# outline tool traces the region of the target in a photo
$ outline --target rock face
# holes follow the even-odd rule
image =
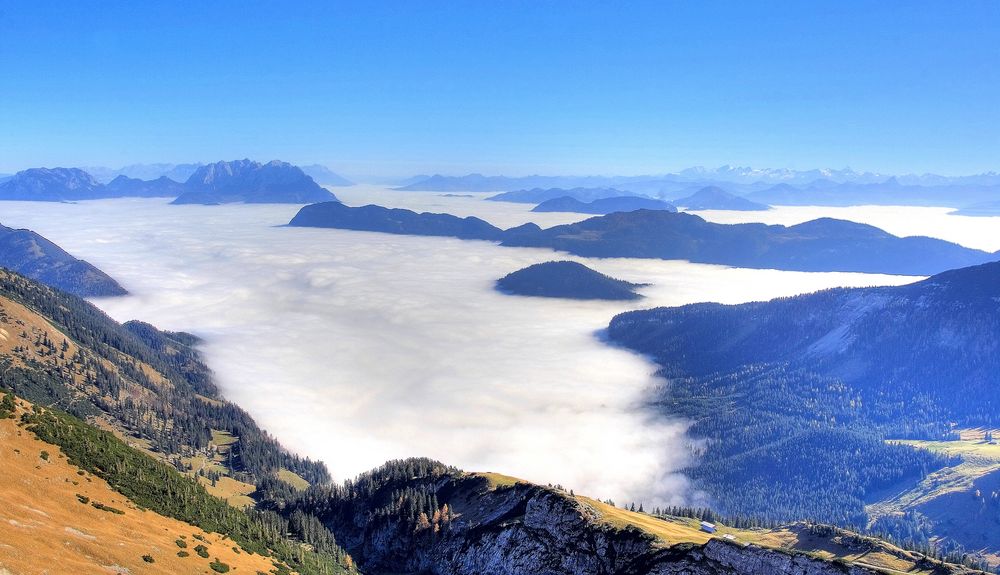
[[[676,207],[671,203],[660,200],[635,196],[622,196],[599,199],[588,203],[582,202],[572,197],[565,196],[542,202],[531,210],[535,212],[569,212],[602,215],[618,212],[628,212],[643,209],[654,210],[677,211]]]
[[[30,230],[14,229],[0,225],[0,266],[4,267],[60,290],[82,297],[95,297],[123,295],[127,293],[116,281],[100,270],[85,261],[75,258],[47,239]]]
[[[523,483],[497,487],[481,476],[448,473],[365,488],[366,496],[330,504],[321,518],[367,573],[426,573],[436,575],[519,575],[530,574],[557,575],[861,575],[876,572],[866,569],[827,562],[791,551],[783,552],[714,539],[703,545],[681,543],[668,547],[651,535],[634,527],[618,528],[601,521],[599,510],[559,490]],[[452,519],[432,526],[393,515],[382,504],[401,500],[418,491],[446,506]]]
[[[769,210],[770,206],[752,201],[736,195],[716,186],[709,186],[701,189],[693,195],[673,201],[677,205],[693,211],[703,210],[763,211]]]
[[[0,200],[51,201],[71,201],[91,199],[102,197],[103,186],[86,172],[76,168],[34,168],[19,172],[9,179],[0,184]]]
[[[334,195],[321,187],[299,168],[285,162],[275,161],[263,164],[245,159],[231,162],[220,162],[200,167],[184,184],[185,191],[172,203],[179,204],[266,203],[293,203],[304,204],[337,200]]]
[[[527,296],[564,298],[571,299],[634,300],[642,297],[633,290],[641,285],[613,278],[600,273],[580,263],[569,261],[553,261],[533,265],[511,273],[497,281],[497,289],[505,293]]]

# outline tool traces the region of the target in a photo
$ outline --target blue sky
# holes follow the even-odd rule
[[[142,162],[211,161],[246,157],[326,164],[347,174],[483,173],[616,174],[661,173],[689,166],[726,164],[799,168],[848,166],[886,172],[973,173],[1000,169],[1000,6],[996,0],[949,2],[698,2],[557,2],[535,1],[405,2],[55,2],[11,0],[0,5],[0,173],[38,165],[120,165]]]

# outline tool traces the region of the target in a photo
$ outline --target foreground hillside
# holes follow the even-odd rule
[[[946,272],[917,283],[898,287],[837,289],[797,297],[732,306],[701,304],[624,313],[612,321],[607,332],[613,341],[655,358],[668,381],[654,401],[662,412],[691,418],[693,436],[711,439],[702,463],[690,471],[725,513],[787,520],[806,516],[870,529],[919,544],[935,544],[993,557],[1000,551],[1000,488],[985,434],[1000,426],[1000,262]],[[977,427],[979,440],[962,442]]]
[[[331,536],[310,514],[285,519],[273,514],[243,513],[223,500],[242,506],[254,505],[248,495],[276,483],[289,489],[330,480],[325,466],[291,454],[257,426],[245,412],[220,398],[198,353],[191,347],[197,340],[188,334],[164,332],[143,323],[118,324],[87,302],[5,270],[0,270],[0,386],[41,407],[62,409],[88,421],[88,426],[70,415],[33,416],[32,429],[48,442],[58,444],[83,468],[102,477],[141,506],[208,529],[220,531],[259,550],[269,550],[297,569],[316,574],[339,564],[344,555]],[[310,553],[301,552],[299,543],[284,541],[285,534],[311,546]]]
[[[0,572],[22,575],[45,574],[54,575],[110,572],[129,573],[206,573],[214,563],[218,571],[227,568],[239,574],[275,571],[275,558],[250,552],[224,535],[202,529],[144,508],[114,489],[103,479],[71,463],[59,446],[43,441],[18,421],[33,411],[28,404],[19,401],[9,418],[0,419],[0,468],[4,471],[0,485],[0,553]],[[206,549],[200,554],[194,549],[200,545]]]
[[[363,571],[373,573],[428,573],[456,575],[545,573],[549,575],[604,574],[638,575],[657,574],[717,575],[722,574],[857,574],[900,571],[915,574],[970,573],[965,567],[944,564],[872,539],[829,527],[800,524],[771,529],[737,529],[719,525],[714,535],[699,529],[699,517],[712,517],[707,510],[672,509],[673,516],[629,511],[557,488],[536,485],[493,473],[465,473],[432,460],[393,461],[343,486],[314,487],[280,503],[285,514],[304,508],[316,513],[359,562]]]

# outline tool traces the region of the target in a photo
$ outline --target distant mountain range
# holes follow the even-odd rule
[[[889,178],[881,182],[870,183],[852,182],[839,183],[832,180],[821,179],[802,186],[781,184],[762,190],[750,192],[746,195],[747,199],[771,205],[814,205],[827,206],[878,205],[960,206],[1000,199],[1000,183],[969,184],[961,180],[957,182],[946,181],[929,185],[904,183],[898,178]]]
[[[756,211],[770,210],[770,206],[758,203],[733,194],[716,186],[708,186],[699,190],[694,195],[674,200],[674,204],[685,208],[690,211],[709,210]]]
[[[325,166],[317,164],[301,166],[302,171],[308,175],[319,184],[324,185],[336,186],[340,187],[353,185],[353,182],[331,171]]]
[[[535,176],[514,177],[471,174],[464,176],[449,176],[437,175],[424,177],[398,189],[413,191],[471,191],[475,192],[508,191],[536,188],[614,188],[624,192],[669,200],[690,196],[704,187],[714,186],[761,204],[772,205],[929,205],[960,206],[1000,199],[1000,174],[993,172],[969,176],[952,177],[929,174],[893,176],[849,170],[806,170],[758,169],[724,166],[717,169],[691,168],[672,174],[633,176]]]
[[[185,188],[184,184],[175,181],[166,176],[162,176],[154,180],[143,180],[120,175],[105,185],[105,191],[109,193],[110,197],[173,197],[182,194]]]
[[[95,179],[102,183],[108,183],[120,176],[125,176],[132,179],[153,180],[163,177],[169,178],[177,182],[183,182],[193,174],[195,170],[204,164],[197,163],[173,164],[169,163],[157,163],[153,164],[135,164],[116,169],[98,166],[82,167],[80,168],[92,175]]]
[[[516,190],[499,194],[486,198],[491,201],[500,201],[520,203],[539,203],[561,198],[571,198],[583,202],[590,202],[601,199],[637,195],[612,188],[596,188],[579,187],[570,189],[558,188],[537,188]]]
[[[104,185],[80,168],[38,168],[22,171],[0,184],[0,200],[49,201],[75,201],[124,197],[175,197],[175,204],[217,204],[234,202],[257,203],[306,203],[336,200],[334,195],[321,187],[299,168],[285,162],[275,161],[264,164],[244,159],[230,162],[221,162],[199,167],[182,184],[163,175],[154,180],[142,180],[120,175]]]
[[[108,275],[87,262],[74,257],[52,242],[32,231],[24,229],[15,229],[0,225],[0,266],[69,293],[82,297],[97,297],[125,295],[127,291]]]
[[[610,277],[577,262],[569,261],[550,261],[529,266],[511,273],[497,280],[497,289],[504,293],[526,296],[590,300],[634,300],[643,297],[634,291],[641,285]]]
[[[70,201],[99,198],[105,191],[104,186],[87,173],[77,168],[34,168],[19,172],[6,181],[0,184],[0,199],[5,200],[40,201]]]
[[[201,167],[184,183],[184,192],[171,203],[181,204],[264,203],[306,203],[336,201],[336,197],[320,186],[299,168],[288,163],[275,160],[265,164],[246,159],[228,162],[219,162]]]
[[[599,199],[586,203],[572,197],[565,196],[542,202],[533,208],[531,212],[570,212],[587,214],[604,215],[616,212],[625,212],[643,209],[655,210],[678,211],[673,204],[660,200],[636,196],[622,196]]]
[[[928,275],[955,267],[979,264],[994,259],[998,255],[927,237],[899,238],[873,226],[826,218],[791,226],[755,224],[716,224],[691,214],[644,210],[594,217],[581,222],[543,229],[531,222],[505,231],[477,218],[415,212],[372,205],[356,208],[330,202],[304,206],[288,225],[374,231],[398,234],[443,236],[498,241],[506,246],[546,247],[588,257],[623,257],[685,260],[750,268],[765,268],[801,271],[841,271],[917,275]]]

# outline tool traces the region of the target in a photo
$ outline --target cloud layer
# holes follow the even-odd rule
[[[338,479],[349,477],[389,459],[424,454],[467,469],[496,471],[544,483],[558,483],[601,498],[675,504],[697,495],[678,471],[691,462],[692,444],[685,435],[686,423],[655,416],[643,407],[645,394],[659,383],[651,376],[656,367],[642,357],[603,344],[595,335],[615,314],[628,309],[704,301],[739,302],[794,294],[832,286],[906,283],[913,278],[836,273],[824,274],[735,269],[673,261],[567,258],[547,250],[498,247],[492,243],[333,230],[277,227],[295,214],[296,206],[169,206],[159,200],[108,200],[70,205],[8,202],[0,205],[0,222],[34,229],[118,278],[135,295],[96,302],[118,320],[138,318],[167,329],[191,331],[206,338],[205,352],[225,395],[248,410],[267,429],[295,451],[324,460]],[[556,258],[576,260],[621,279],[652,284],[639,302],[580,302],[508,296],[493,291],[493,280],[513,270]],[[505,227],[533,219],[526,206],[423,194],[379,193],[380,202],[465,214],[474,211]],[[356,204],[364,190],[343,194]],[[567,222],[583,216],[547,215]]]

